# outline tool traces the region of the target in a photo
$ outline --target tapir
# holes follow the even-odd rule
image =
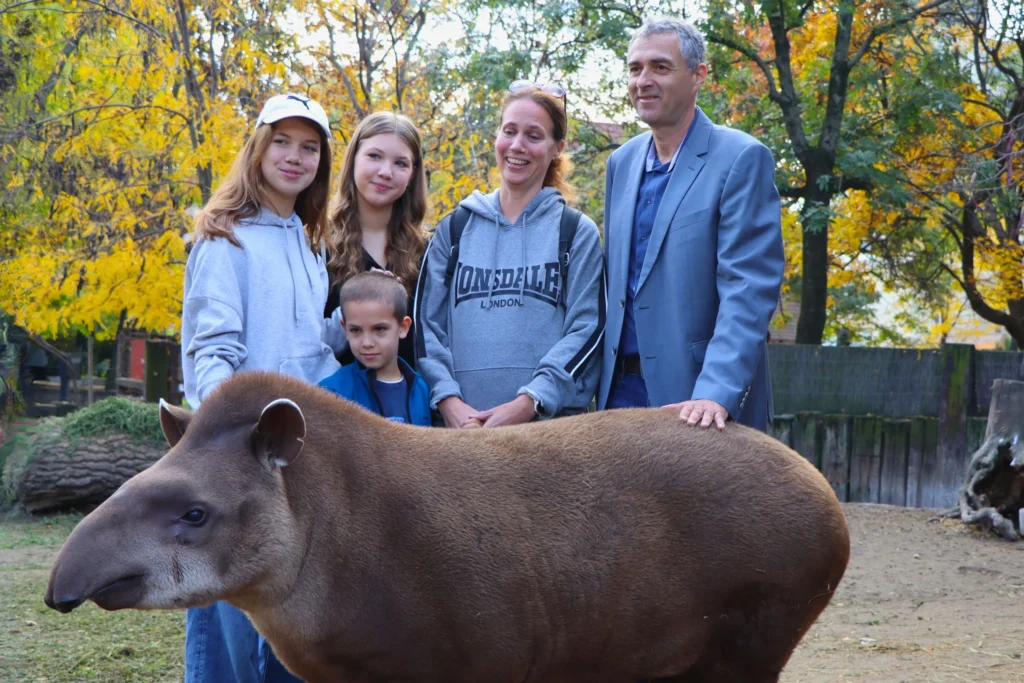
[[[289,670],[310,683],[635,683],[638,679],[697,683],[768,683],[776,681],[792,652],[835,593],[849,559],[849,536],[843,510],[827,481],[804,458],[768,435],[730,422],[723,431],[690,426],[669,411],[653,409],[614,410],[496,429],[456,430],[416,427],[390,422],[316,387],[274,373],[239,373],[216,389],[194,414],[162,403],[159,417],[171,449],[151,467],[129,480],[74,528],[54,561],[45,604],[66,614],[89,599],[104,609],[182,609],[224,600],[243,610]]]

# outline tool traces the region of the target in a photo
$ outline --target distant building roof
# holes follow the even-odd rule
[[[588,123],[598,130],[610,137],[613,142],[620,142],[623,136],[624,126],[621,124],[610,122],[602,122],[592,121]]]
[[[769,329],[769,343],[791,344],[795,343],[797,327],[800,313],[800,301],[791,297],[782,295],[774,313]]]

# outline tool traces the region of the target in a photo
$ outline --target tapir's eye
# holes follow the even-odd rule
[[[181,517],[181,521],[191,525],[200,526],[206,521],[207,515],[203,509],[191,509],[186,514]]]

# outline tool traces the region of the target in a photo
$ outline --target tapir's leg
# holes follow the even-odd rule
[[[684,674],[674,677],[655,679],[658,683],[777,683],[782,671],[802,636],[814,621],[819,609],[793,609],[794,600],[756,595],[748,604],[725,611],[720,617],[717,631],[704,648],[699,659]]]

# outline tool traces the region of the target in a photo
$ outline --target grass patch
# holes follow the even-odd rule
[[[62,515],[40,519],[7,518],[0,521],[0,681],[15,683],[29,682],[70,683],[79,681],[168,683],[181,681],[183,676],[184,611],[134,611],[104,612],[90,602],[67,616],[46,608],[43,602],[50,562],[64,539],[82,517],[78,515]],[[39,569],[41,558],[45,558],[45,568]]]
[[[59,547],[84,515],[79,514],[67,514],[38,518],[28,518],[15,512],[0,520],[0,549],[14,549],[30,547]]]
[[[113,431],[118,431],[157,443],[165,443],[159,420],[159,410],[156,404],[135,401],[119,397],[109,397],[87,407],[76,411],[63,418],[62,433],[67,438],[95,436]]]

